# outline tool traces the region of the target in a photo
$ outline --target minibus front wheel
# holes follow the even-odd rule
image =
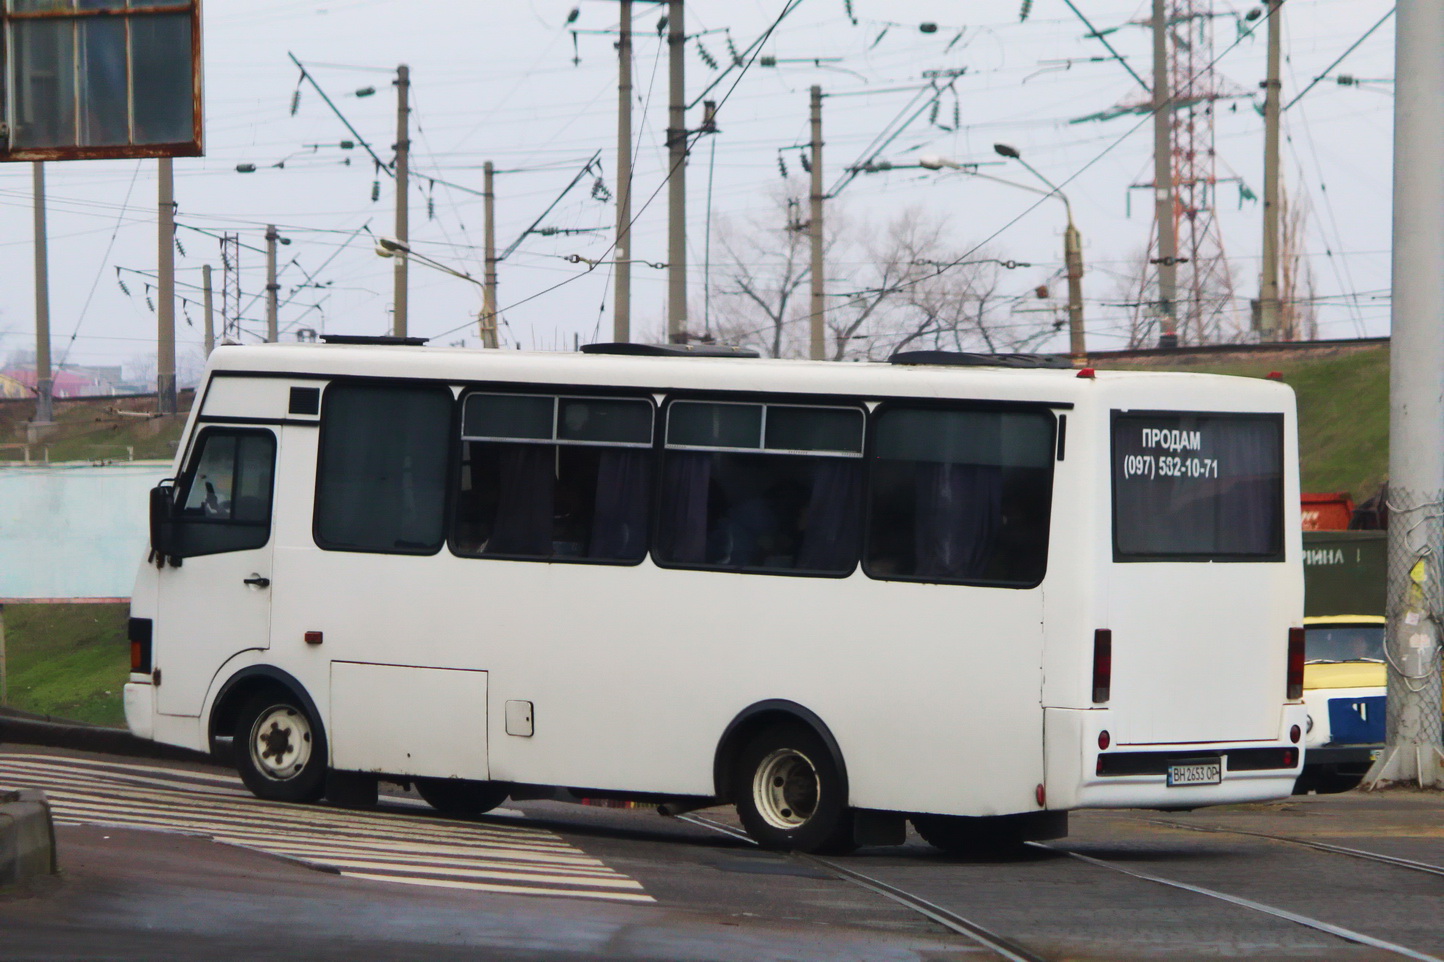
[[[263,799],[292,802],[311,802],[319,800],[324,792],[327,761],[325,735],[320,725],[291,693],[273,689],[251,697],[238,716],[234,742],[236,765],[242,781],[252,793]]]

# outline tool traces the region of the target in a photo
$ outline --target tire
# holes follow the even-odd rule
[[[769,727],[751,740],[740,752],[732,781],[733,799],[744,828],[758,844],[767,849],[839,854],[854,849],[851,809],[847,806],[845,782],[826,745],[816,733],[799,723]]]
[[[993,857],[1015,855],[1024,851],[1024,844],[1031,835],[1025,830],[1026,820],[1019,816],[973,817],[930,814],[917,814],[910,818],[919,835],[928,843],[948,855]],[[1050,833],[1044,837],[1056,837]]]
[[[318,721],[312,718],[296,697],[288,692],[275,691],[257,695],[244,706],[238,718],[233,745],[236,767],[244,784],[258,797],[269,800],[291,802],[315,802],[324,794],[328,756],[325,735]]]
[[[504,802],[509,794],[509,785],[498,782],[472,781],[452,778],[414,778],[413,784],[417,791],[428,804],[441,813],[457,816],[479,815],[490,811]]]

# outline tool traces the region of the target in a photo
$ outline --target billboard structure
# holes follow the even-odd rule
[[[0,160],[18,161],[193,156],[202,154],[202,113],[200,0],[0,0],[0,59],[4,59],[0,82],[3,116],[0,120]]]

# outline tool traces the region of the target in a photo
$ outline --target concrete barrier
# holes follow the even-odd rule
[[[54,831],[50,810],[42,792],[31,790],[0,791],[0,887],[12,885],[30,877],[54,874],[58,869]]]

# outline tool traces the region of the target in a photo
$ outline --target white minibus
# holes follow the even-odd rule
[[[365,804],[382,780],[410,785],[442,811],[480,814],[505,800],[572,795],[658,802],[666,812],[731,803],[761,845],[814,852],[902,841],[907,821],[943,850],[1064,835],[1069,810],[1092,807],[1184,808],[1287,797],[1301,768],[1303,633],[1296,425],[1292,390],[1274,380],[1075,369],[1058,358],[913,352],[880,364],[763,360],[706,348],[598,344],[570,354],[432,348],[397,338],[327,337],[328,343],[221,347],[214,352],[177,454],[173,480],[151,492],[151,549],[133,590],[126,714],[132,732],[159,742],[229,754],[250,790],[267,799]]]

